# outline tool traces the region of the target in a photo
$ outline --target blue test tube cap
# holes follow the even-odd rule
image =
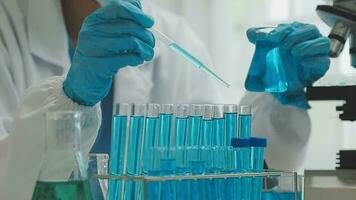
[[[267,139],[265,138],[251,137],[250,140],[250,145],[253,147],[265,147],[263,148],[267,147]]]
[[[231,146],[236,147],[234,148],[244,147],[248,147],[252,146],[250,144],[250,139],[248,138],[232,138],[231,141]]]

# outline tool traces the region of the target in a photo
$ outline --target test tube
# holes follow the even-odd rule
[[[185,104],[180,104],[182,105],[177,105],[175,108],[175,145],[177,149],[177,173],[185,173],[188,167],[187,164],[187,159],[185,151],[182,149],[185,145],[186,141],[187,133],[188,113],[189,105]]]
[[[204,174],[206,170],[205,165],[205,161],[202,155],[202,147],[196,146],[191,146],[193,147],[188,147],[187,151],[188,153],[188,157],[190,165],[190,170],[192,175],[199,175]],[[206,188],[205,181],[203,180],[191,180],[191,182],[190,186],[192,191],[191,194],[191,198],[189,199],[195,200],[206,199],[206,195],[205,197],[206,192]],[[198,192],[195,191],[200,191]]]
[[[199,145],[200,132],[202,119],[202,105],[198,104],[191,104],[189,108],[188,127],[187,141],[186,146],[192,146]]]
[[[212,144],[213,127],[213,123],[212,119],[213,115],[213,109],[214,109],[213,105],[204,105],[203,108],[202,133],[202,140],[201,144],[204,146],[211,146]]]
[[[240,106],[239,115],[239,124],[238,122],[239,127],[239,131],[238,131],[240,139],[241,138],[249,138],[251,135],[251,128],[252,118],[251,107],[249,106]]]
[[[160,161],[160,175],[162,176],[173,175],[175,174],[176,164],[176,149],[174,148],[169,148],[165,147],[160,149],[163,151],[161,152]],[[176,198],[176,186],[175,181],[163,181],[161,184],[160,189],[160,199],[163,200],[175,200]]]
[[[128,117],[130,116],[131,112],[131,104],[116,104],[116,111],[113,117],[112,131],[111,140],[111,149],[110,153],[109,172],[112,175],[123,175],[124,171],[123,172],[124,166],[124,162],[127,162],[124,160],[125,154],[125,144],[126,138]],[[121,193],[122,195],[122,185],[123,187],[122,181],[118,180],[110,180],[109,183],[108,193],[109,195],[109,200],[118,199],[122,198]]]
[[[234,148],[231,146],[228,146],[224,147],[224,154],[223,154],[225,162],[224,161],[225,165],[223,171],[223,173],[232,173],[236,172],[236,158]],[[231,200],[236,199],[236,192],[237,192],[239,188],[237,188],[237,179],[235,178],[227,178],[225,181],[225,187],[224,185],[225,191],[225,199]],[[231,139],[230,142],[231,144]]]
[[[212,145],[215,146],[224,146],[225,144],[225,121],[223,113],[223,105],[214,105],[213,125],[213,130]]]
[[[144,117],[146,113],[146,104],[135,104],[133,107],[133,114],[130,118],[130,126],[128,146],[127,171],[127,175],[140,175],[141,171],[141,158],[143,137],[144,123]],[[136,199],[138,194],[138,184],[133,181],[128,181],[125,190],[125,199]]]
[[[233,138],[234,138],[238,137],[237,128],[237,105],[233,104],[226,104],[228,105],[224,105],[224,115],[225,119],[226,135],[226,140],[225,145],[231,146],[230,145],[232,137]]]
[[[250,159],[250,139],[248,138],[233,138],[231,142],[231,143],[234,148],[238,148],[238,153],[240,154],[236,157],[239,158],[236,160],[237,164],[237,170],[240,172],[245,173],[250,171],[251,170]],[[250,200],[251,198],[251,178],[247,177],[243,177],[242,179],[241,177],[241,185],[240,189],[241,193],[240,199],[243,200]]]
[[[203,106],[202,126],[201,130],[202,132],[201,136],[202,138],[200,144],[202,144],[201,154],[201,158],[205,161],[205,173],[215,173],[216,169],[213,169],[213,154],[212,148],[213,124],[213,119],[212,121],[214,109],[213,105],[207,104]],[[203,191],[209,191],[207,190],[213,188],[214,184],[211,180],[203,180],[203,186],[201,186]],[[207,196],[203,196],[202,199],[213,199],[210,197],[216,196],[215,192]]]
[[[264,157],[264,153],[265,149],[267,146],[267,140],[264,138],[260,138],[252,137],[250,138],[251,148],[251,168],[253,172],[261,172],[263,171]],[[263,178],[261,177],[255,177],[252,181],[252,200],[261,200],[262,198],[262,182]]]
[[[174,132],[175,132],[174,136],[175,146],[178,147],[183,147],[186,143],[187,133],[188,113],[189,109],[189,105],[187,104],[181,104],[175,106],[175,127]]]
[[[163,147],[167,147],[171,146],[172,140],[172,130],[173,110],[173,104],[162,104],[161,107],[161,109],[159,117],[159,129],[158,144],[155,146]]]
[[[148,104],[147,107],[147,115],[145,119],[145,132],[143,152],[142,167],[143,165],[143,174],[148,174],[150,158],[150,149],[154,147],[156,137],[158,130],[159,115],[160,105],[158,104]]]

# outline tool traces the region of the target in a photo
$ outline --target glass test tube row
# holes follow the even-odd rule
[[[151,149],[150,154],[149,168],[146,174],[153,176],[182,175],[222,174],[238,173],[259,172],[263,172],[264,154],[264,150],[266,146],[266,139],[262,138],[251,137],[249,138],[233,138],[231,142],[233,146],[201,146],[169,148],[156,147]],[[256,177],[254,178],[238,178],[220,179],[202,180],[174,181],[159,184],[155,183],[149,184],[148,199],[209,199],[213,200],[217,199],[256,200],[262,199],[262,177]]]
[[[113,127],[112,142],[110,160],[110,173],[118,175],[158,175],[170,174],[220,172],[225,164],[221,161],[223,149],[218,147],[230,145],[230,140],[235,137],[248,138],[251,133],[251,111],[250,107],[244,106],[240,106],[240,115],[237,114],[237,105],[177,105],[165,104],[161,105],[155,104],[137,104],[132,106],[129,104],[118,104],[117,111],[113,118]],[[124,188],[120,182],[116,182],[114,186],[121,189],[115,189],[115,191],[122,191],[114,195],[121,196],[128,187]],[[167,157],[168,162],[163,162],[166,158],[159,158],[160,162],[156,162],[158,155]],[[204,155],[210,156],[210,159],[203,162]],[[211,167],[206,168],[205,164],[210,165],[207,163],[211,163]],[[197,162],[189,162],[193,158]],[[204,146],[198,149],[197,146]],[[162,170],[167,172],[162,174]],[[239,129],[237,125],[239,120]]]

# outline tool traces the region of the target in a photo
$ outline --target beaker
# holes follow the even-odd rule
[[[255,53],[254,54],[245,83],[245,88],[250,91],[258,92],[281,93],[287,91],[288,87],[288,83],[286,78],[285,69],[287,66],[283,62],[282,55],[279,47],[280,43],[275,43],[268,40],[268,35],[275,29],[271,27],[262,27],[256,29]]]
[[[85,164],[81,150],[81,113],[72,111],[61,111],[57,112],[50,112],[46,113],[46,126],[47,130],[45,138],[45,150],[39,176],[32,199],[35,200],[39,199],[44,200],[48,199],[55,200],[59,199],[63,200],[80,199],[89,200],[93,199],[90,188]]]

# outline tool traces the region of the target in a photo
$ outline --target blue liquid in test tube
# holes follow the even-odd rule
[[[214,109],[212,105],[204,105],[203,108],[203,112],[202,129],[201,127],[202,135],[202,140],[201,145],[211,147],[212,143],[213,129],[213,123],[212,119],[213,115],[213,109]]]
[[[130,118],[130,129],[128,146],[127,173],[129,175],[140,175],[141,171],[141,166],[143,139],[144,121],[144,117],[146,113],[146,104],[135,104],[133,110],[133,114]],[[125,199],[136,199],[138,194],[138,184],[133,181],[129,181],[125,189]]]
[[[238,130],[237,123],[237,105],[231,104],[227,105],[224,105],[224,114],[225,120],[226,138],[226,142],[225,144],[229,146],[231,142],[231,139],[234,138],[238,137],[237,128]]]
[[[124,164],[125,146],[127,126],[128,117],[130,116],[131,112],[131,105],[127,104],[118,104],[116,107],[116,113],[113,117],[113,123],[111,139],[111,149],[110,154],[109,173],[112,175],[123,175]],[[110,180],[108,190],[109,195],[108,200],[114,200],[122,198],[121,193],[122,195],[122,181],[116,180]]]
[[[252,118],[251,107],[249,106],[240,106],[239,117],[239,131],[238,131],[240,139],[241,138],[249,138],[251,135],[251,130]]]
[[[267,140],[264,138],[260,138],[252,137],[250,138],[251,150],[251,168],[253,172],[261,172],[263,171],[264,157],[264,153],[265,149],[267,146]],[[255,177],[252,181],[252,200],[261,200],[262,198],[262,184],[263,178],[261,177]]]
[[[161,107],[161,109],[159,117],[160,118],[159,123],[159,131],[158,144],[155,146],[164,147],[169,147],[172,143],[173,138],[172,137],[172,130],[173,110],[173,105],[171,104],[162,104]]]
[[[182,105],[177,105],[175,108],[175,131],[174,138],[175,136],[176,156],[176,172],[174,172],[178,175],[184,175],[188,173],[189,172],[189,168],[186,148],[185,147],[187,136],[188,117],[189,105],[187,104],[180,104]],[[190,197],[190,189],[189,180],[182,180],[176,182],[176,191],[180,191],[178,192],[176,197],[178,200],[182,200],[189,199]]]
[[[224,148],[223,157],[224,155],[225,165],[223,171],[223,173],[236,173],[236,159],[235,152],[234,148],[230,146],[222,147]],[[227,178],[225,181],[225,187],[224,185],[225,191],[225,199],[230,200],[237,199],[236,196],[236,192],[238,192],[237,181],[238,181],[237,178]]]
[[[251,170],[250,157],[250,139],[248,138],[235,138],[233,139],[232,139],[231,143],[233,147],[238,149],[237,151],[239,154],[236,161],[237,163],[238,172],[240,172],[245,173],[250,171]],[[242,179],[241,177],[241,184],[240,191],[241,193],[240,200],[251,200],[251,178],[247,177],[243,177]]]
[[[213,125],[213,130],[212,145],[215,146],[224,146],[226,145],[225,132],[225,119],[223,113],[223,105],[214,105]]]
[[[203,157],[203,151],[202,153],[203,148],[196,146],[192,147],[188,147],[187,151],[188,153],[188,159],[190,164],[189,164],[191,168],[190,169],[192,175],[200,175],[205,173],[206,172],[205,165],[206,162]],[[190,186],[191,188],[191,197],[190,199],[194,200],[207,199],[206,194],[206,182],[203,180],[191,180]]]
[[[202,159],[205,160],[205,173],[216,173],[215,169],[213,167],[214,158],[212,148],[213,124],[213,120],[212,120],[214,109],[213,105],[208,105],[208,104],[203,106],[203,118],[201,132],[202,130],[202,140],[201,145],[203,145],[202,150],[201,148],[202,154]],[[211,199],[217,196],[215,191],[214,191],[210,189],[214,188],[214,184],[212,180],[201,180],[204,184],[202,190],[206,192],[210,190],[209,195],[202,198],[203,199]]]
[[[191,104],[189,109],[190,109],[189,113],[188,122],[188,132],[187,136],[186,146],[194,146],[199,145],[199,140],[201,132],[200,129],[201,129],[202,117],[202,105],[195,104]]]
[[[223,152],[223,148],[221,147],[225,145],[225,121],[223,113],[223,105],[214,105],[213,124],[212,145],[213,162],[212,163],[212,170],[208,170],[214,173],[218,173],[221,172],[224,166],[224,161],[223,156],[221,156]],[[223,179],[216,179],[211,181],[212,185],[213,184],[211,189],[213,194],[216,195],[212,198],[214,199],[224,199],[224,189],[223,189],[225,184]]]
[[[147,116],[145,120],[145,137],[144,141],[142,165],[143,165],[143,174],[148,174],[150,159],[150,150],[154,147],[155,143],[156,136],[158,132],[158,125],[159,119],[158,115],[160,107],[159,104],[148,104],[147,107]]]
[[[180,104],[182,105],[177,105],[175,108],[175,119],[174,138],[175,143],[174,141],[176,147],[181,147],[185,146],[187,137],[187,131],[188,117],[189,105],[187,104]]]
[[[162,151],[160,161],[160,175],[162,176],[173,175],[175,174],[176,166],[176,149],[174,148],[162,148]],[[175,200],[176,198],[176,182],[174,181],[165,181],[161,183],[161,192],[160,199],[163,200]]]

